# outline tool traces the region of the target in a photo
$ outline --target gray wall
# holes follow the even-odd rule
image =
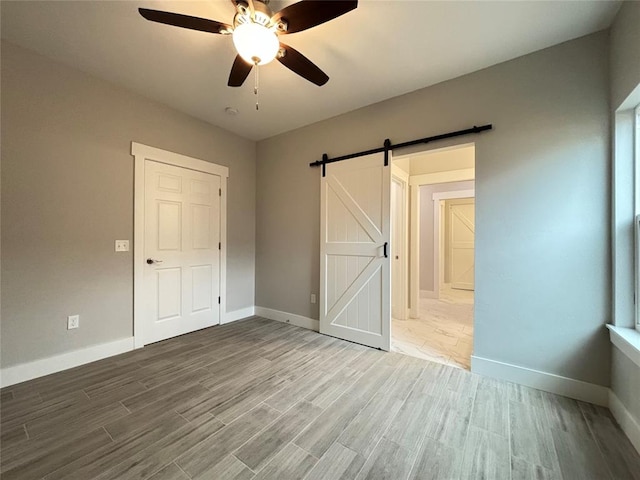
[[[610,29],[610,71],[611,93],[611,105],[616,110],[639,84],[640,76],[640,1],[624,1]]]
[[[431,291],[435,289],[433,278],[434,260],[433,256],[434,240],[434,211],[434,203],[432,195],[435,193],[452,191],[469,190],[474,188],[474,181],[466,181],[462,182],[453,182],[420,186],[420,290]],[[444,256],[444,251],[440,253]]]
[[[228,266],[227,303],[229,311],[254,305],[255,211],[255,143],[182,114],[3,41],[1,54],[2,82],[2,323],[1,330],[2,366],[6,367],[92,345],[132,336],[132,253],[114,253],[114,239],[133,239],[133,159],[130,154],[130,142],[135,141],[228,166],[230,170],[228,194]],[[66,316],[80,313],[80,329],[66,331]]]
[[[609,206],[609,128],[607,32],[601,32],[402,96],[259,142],[257,172],[256,305],[318,319],[318,307],[309,303],[309,293],[319,291],[319,197],[320,171],[307,165],[325,153],[336,156],[381,145],[385,138],[398,142],[492,122],[495,130],[457,142],[476,142],[476,293],[474,350],[478,356],[607,386],[610,378],[610,346],[604,326],[610,311]]]

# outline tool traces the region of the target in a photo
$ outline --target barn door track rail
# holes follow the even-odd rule
[[[312,167],[322,166],[322,176],[326,176],[326,165],[332,163],[372,154],[384,152],[384,165],[388,166],[388,154],[390,150],[395,150],[420,144],[424,144],[445,139],[462,136],[470,134],[475,134],[492,129],[492,123],[480,126],[474,126],[470,128],[423,138],[393,145],[389,139],[386,139],[382,147],[341,156],[334,158],[329,158],[326,153],[322,155],[322,160],[318,160],[309,164]]]

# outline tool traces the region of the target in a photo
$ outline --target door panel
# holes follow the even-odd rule
[[[220,319],[220,311],[218,302],[220,281],[220,176],[213,175],[147,160],[145,164],[145,257],[158,262],[145,265],[144,282],[144,296],[146,304],[146,323],[144,343],[150,343],[218,324]]]
[[[387,255],[391,253],[389,216],[390,188],[390,166],[385,167],[383,154],[377,154],[326,165],[326,175],[321,182],[321,280],[320,303],[320,332],[377,348],[388,350],[390,346],[390,258],[384,256],[385,242]]]
[[[449,210],[450,254],[450,267],[451,287],[457,289],[474,290],[474,255],[475,215],[475,203],[473,198],[466,199],[454,200],[447,202]]]

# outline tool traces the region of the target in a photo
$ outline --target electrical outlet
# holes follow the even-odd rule
[[[72,316],[68,316],[68,321],[67,326],[68,330],[73,329],[79,328],[79,315],[70,315]]]
[[[115,243],[115,251],[118,252],[125,252],[129,251],[129,240],[116,240]]]
[[[316,295],[317,294],[313,293],[311,295],[311,304],[315,304],[316,302]]]

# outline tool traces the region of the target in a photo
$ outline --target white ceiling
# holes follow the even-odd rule
[[[183,1],[2,1],[1,5],[2,38],[119,85],[191,115],[251,139],[258,140],[474,71],[608,27],[620,5],[620,1],[447,1],[393,1],[361,0],[357,9],[321,26],[280,38],[313,61],[331,77],[327,85],[318,87],[302,79],[277,62],[260,67],[260,110],[256,112],[252,75],[240,89],[227,87],[228,74],[235,55],[231,38],[147,22],[136,12],[139,6],[203,17],[231,23],[234,11],[230,0]],[[269,5],[276,11],[293,1],[273,2]],[[239,115],[230,116],[224,111],[227,105],[238,109]]]

